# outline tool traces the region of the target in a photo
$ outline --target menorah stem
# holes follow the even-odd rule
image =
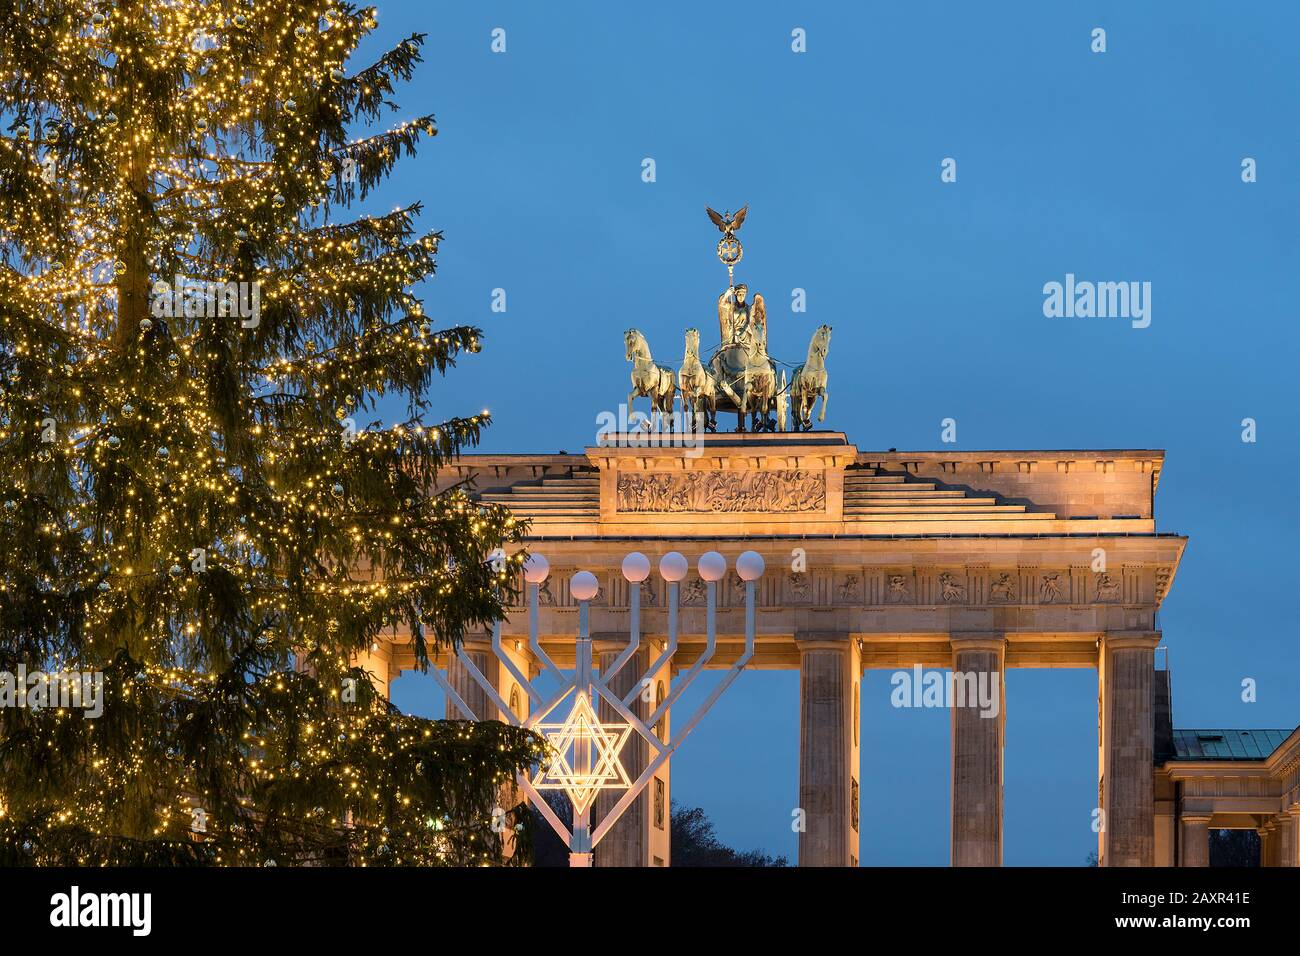
[[[570,843],[569,867],[591,867],[593,862],[593,848],[590,822],[591,818],[590,809],[586,808],[579,812],[575,810],[574,819],[574,826]]]
[[[591,644],[589,632],[589,601],[579,601],[579,607],[577,640],[575,646],[575,657],[576,681],[579,691],[590,692],[591,664]]]
[[[628,645],[609,667],[601,675],[603,683],[607,687],[611,686],[614,678],[623,668],[638,650],[640,641],[640,582],[630,582],[629,592],[630,608],[630,632]]]
[[[755,633],[755,581],[746,581],[745,629],[747,646],[753,647]]]
[[[550,675],[561,682],[565,680],[564,675],[550,657],[543,649],[540,643],[539,632],[539,601],[540,583],[528,583],[529,619],[529,646],[535,656],[542,664]]]
[[[716,617],[717,581],[708,581],[707,586],[706,625],[706,635],[709,648],[716,644]]]

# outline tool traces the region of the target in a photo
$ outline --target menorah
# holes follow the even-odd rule
[[[530,698],[529,716],[521,717],[503,698],[462,647],[456,650],[457,659],[492,704],[512,725],[537,730],[552,744],[549,753],[532,777],[521,772],[516,783],[569,849],[571,866],[591,866],[594,850],[753,657],[755,636],[755,583],[764,573],[764,561],[758,553],[746,550],[736,560],[736,571],[745,586],[745,645],[742,653],[677,734],[661,719],[714,657],[717,649],[716,628],[717,587],[727,572],[727,560],[715,550],[700,555],[696,569],[707,586],[705,647],[689,669],[672,681],[668,693],[644,722],[631,707],[642,688],[635,684],[625,695],[613,691],[611,683],[638,651],[641,643],[640,618],[641,585],[651,574],[651,561],[641,552],[632,552],[622,560],[622,573],[629,585],[630,630],[628,643],[609,666],[598,672],[593,666],[588,607],[600,588],[595,574],[579,570],[570,579],[570,593],[578,602],[578,627],[572,676],[567,676],[542,647],[539,636],[539,588],[549,575],[549,562],[536,552],[525,561],[524,574],[527,589],[529,646],[543,673],[559,685],[548,699],[503,649],[500,621],[492,629],[492,652]],[[658,570],[667,586],[667,640],[646,673],[654,674],[671,660],[678,647],[679,583],[688,575],[688,560],[675,550],[661,557]],[[631,733],[641,734],[653,755],[635,781],[630,779],[619,756]],[[566,825],[541,795],[542,790],[563,790],[573,807],[573,828]],[[432,671],[451,702],[468,720],[480,720],[442,671]],[[593,804],[600,791],[624,790],[623,795],[599,821],[593,820]],[[593,704],[603,700],[623,721],[602,723]],[[563,721],[546,720],[571,695],[573,703]]]

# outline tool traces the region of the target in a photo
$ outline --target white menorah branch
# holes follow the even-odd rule
[[[532,554],[525,563],[530,649],[546,675],[558,683],[560,689],[547,700],[502,648],[500,621],[493,625],[492,652],[530,698],[530,714],[522,718],[500,695],[462,647],[456,651],[458,661],[510,724],[545,733],[553,748],[532,780],[521,772],[516,783],[569,848],[571,866],[590,866],[594,849],[753,657],[755,636],[755,583],[764,573],[763,558],[750,550],[738,557],[735,570],[745,585],[745,650],[677,734],[665,730],[662,739],[655,729],[668,726],[662,718],[715,655],[717,588],[727,571],[726,559],[714,550],[699,557],[696,570],[707,585],[706,646],[692,666],[671,683],[669,692],[644,722],[631,707],[641,689],[635,685],[622,697],[609,686],[640,648],[640,586],[652,573],[649,558],[636,551],[625,556],[621,570],[630,587],[630,631],[628,645],[602,673],[593,669],[588,605],[598,592],[598,581],[592,573],[580,570],[571,577],[571,594],[580,602],[573,677],[566,676],[541,646],[538,627],[539,588],[549,574],[549,563],[540,554]],[[645,673],[654,674],[670,661],[678,646],[679,584],[689,571],[686,557],[671,551],[659,560],[659,573],[667,584],[667,642]],[[630,781],[618,755],[633,730],[647,742],[654,756],[635,781]],[[566,826],[537,791],[545,789],[562,789],[573,805],[573,829]],[[434,668],[433,675],[456,708],[469,720],[480,720],[442,672]],[[592,807],[598,792],[624,789],[621,799],[598,821],[592,820]],[[592,704],[602,699],[625,723],[600,723]],[[572,694],[574,700],[566,718],[558,724],[545,719]]]

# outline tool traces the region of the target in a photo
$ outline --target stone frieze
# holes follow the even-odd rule
[[[625,513],[788,513],[821,512],[826,510],[826,480],[824,471],[798,470],[777,470],[773,471],[704,471],[660,474],[640,472],[619,474],[616,488],[616,509]]]

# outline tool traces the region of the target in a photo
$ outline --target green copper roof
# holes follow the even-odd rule
[[[1264,760],[1294,732],[1287,729],[1215,730],[1173,729],[1175,760]]]

